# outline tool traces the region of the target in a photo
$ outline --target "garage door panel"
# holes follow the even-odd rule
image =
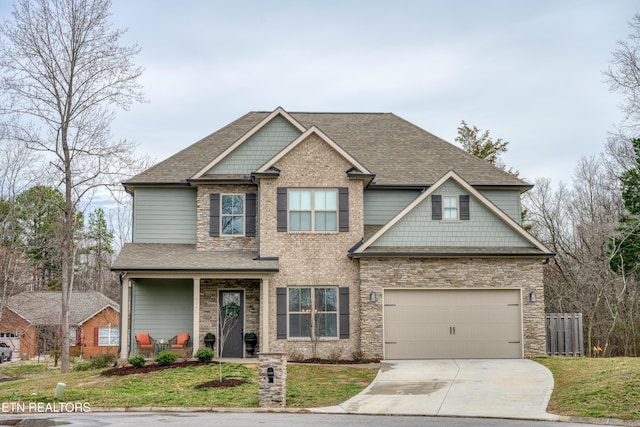
[[[477,290],[396,290],[385,290],[384,297],[384,317],[385,357],[391,359],[435,358],[521,358],[521,343],[522,331],[521,320],[520,291],[499,289]]]

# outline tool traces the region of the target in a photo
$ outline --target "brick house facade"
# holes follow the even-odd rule
[[[133,242],[125,245],[112,268],[124,277],[123,312],[131,314],[122,333],[122,359],[137,352],[133,334],[146,331],[156,339],[166,339],[182,331],[190,332],[193,352],[204,345],[204,335],[211,332],[218,336],[216,351],[223,357],[249,357],[241,338],[245,332],[257,333],[259,351],[310,357],[372,358],[469,357],[531,357],[545,354],[542,262],[554,255],[520,226],[520,195],[531,185],[474,157],[392,114],[346,113],[289,113],[280,108],[270,112],[252,112],[123,184],[135,199]],[[222,317],[230,303],[237,305],[237,318],[228,334],[222,330]],[[444,306],[430,306],[438,297]]]

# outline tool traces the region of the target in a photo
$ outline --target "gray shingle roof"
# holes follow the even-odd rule
[[[40,291],[38,292],[23,292],[13,296],[8,299],[6,306],[19,315],[34,325],[61,325],[62,301],[61,292]],[[101,293],[94,291],[85,292],[77,291],[73,291],[70,300],[69,319],[70,325],[78,325],[97,313],[109,305],[119,311],[119,304],[110,299]]]
[[[391,113],[288,113],[308,129],[314,124],[351,155],[376,175],[375,185],[430,185],[452,168],[471,185],[489,185],[527,187],[528,183],[480,159]],[[126,182],[132,185],[146,183],[180,183],[191,177],[271,113],[268,112],[250,112],[216,132],[206,137]]]
[[[256,260],[256,251],[248,250],[222,251],[197,251],[195,245],[185,244],[126,243],[111,268],[115,271],[139,271],[143,270],[156,271],[160,270],[169,271],[250,271],[260,272],[271,271],[278,271],[278,260]]]

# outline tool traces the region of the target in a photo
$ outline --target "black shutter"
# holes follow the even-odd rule
[[[220,236],[220,193],[210,193],[210,236],[215,237]]]
[[[245,196],[245,237],[256,237],[256,193],[247,193]]]
[[[470,218],[469,201],[469,195],[460,195],[459,197],[460,209],[460,220],[469,220]]]
[[[287,339],[287,310],[286,296],[287,288],[276,288],[277,323],[277,339]]]
[[[442,199],[441,195],[433,195],[431,196],[432,202],[432,220],[441,220],[442,218]]]
[[[288,208],[287,203],[287,188],[281,187],[277,187],[277,232],[287,232],[287,212]]]
[[[339,287],[339,329],[340,339],[348,339],[350,336],[349,300],[349,287]]]
[[[349,232],[349,190],[346,186],[338,189],[339,219],[339,232]]]

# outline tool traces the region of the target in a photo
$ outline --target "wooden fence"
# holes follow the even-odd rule
[[[546,338],[547,354],[552,355],[584,357],[583,331],[582,313],[546,313]]]

